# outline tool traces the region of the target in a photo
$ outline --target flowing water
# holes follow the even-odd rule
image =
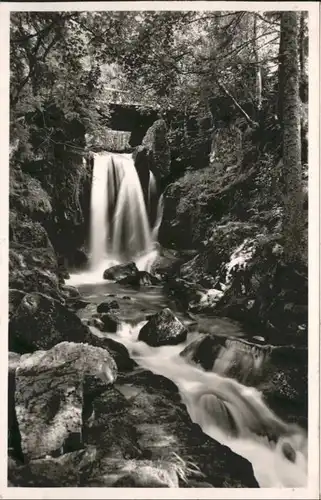
[[[154,313],[166,306],[174,308],[158,287],[143,288],[135,290],[102,280],[102,272],[112,264],[133,258],[141,269],[148,269],[157,255],[157,251],[154,247],[162,215],[162,198],[159,199],[154,226],[149,223],[147,207],[156,191],[155,179],[151,175],[146,203],[132,159],[128,156],[105,154],[95,157],[91,211],[91,259],[89,269],[85,272],[71,276],[70,283],[77,285],[83,296],[92,302],[92,312],[96,312],[96,304],[112,295],[117,297],[123,320],[116,334],[104,334],[126,345],[130,355],[139,365],[171,380],[176,384],[192,420],[200,425],[203,431],[214,439],[228,446],[235,452],[251,462],[257,481],[261,487],[305,487],[307,483],[307,439],[302,430],[281,420],[264,403],[260,392],[253,387],[246,386],[232,378],[231,367],[237,365],[238,372],[243,374],[245,380],[250,372],[260,371],[269,355],[268,349],[256,349],[246,345],[245,334],[236,323],[220,318],[206,318],[199,316],[186,341],[176,346],[151,347],[137,339],[139,331],[146,321],[146,314]],[[220,351],[211,372],[206,372],[197,366],[190,364],[179,354],[187,345],[198,337],[202,330],[228,337],[234,336],[234,340],[227,339]],[[177,316],[188,325],[189,321],[183,313],[176,312]],[[242,337],[243,352],[240,346],[236,337]]]
[[[143,191],[131,154],[94,153],[92,188],[91,193],[91,204],[89,252],[90,256],[89,269],[85,272],[78,273],[72,277],[73,284],[92,283],[103,282],[103,274],[104,270],[114,265],[130,261],[134,261],[139,269],[149,271],[158,254],[156,244],[163,211],[163,203],[162,196],[156,201],[156,217],[153,225],[150,224],[149,216],[153,209],[153,200],[157,198],[156,181],[153,173],[149,172],[148,198],[146,207]]]

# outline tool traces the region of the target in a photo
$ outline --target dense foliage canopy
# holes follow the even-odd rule
[[[263,165],[263,178],[267,180],[265,171],[274,170],[282,157],[284,116],[284,98],[290,61],[286,56],[286,45],[295,38],[294,56],[301,99],[296,105],[301,127],[301,138],[305,140],[306,130],[307,75],[306,66],[308,41],[306,13],[293,14],[297,30],[289,31],[285,13],[276,12],[214,11],[151,11],[129,12],[106,11],[102,12],[16,12],[11,14],[11,144],[14,162],[46,184],[45,188],[53,191],[56,183],[65,184],[66,165],[78,175],[82,156],[86,148],[85,134],[95,135],[106,126],[112,103],[137,104],[141,112],[156,109],[167,122],[172,153],[172,181],[190,169],[194,170],[208,166],[209,153],[229,149],[225,144],[219,144],[220,130],[232,127],[241,135],[243,165]],[[303,146],[302,161],[307,162],[306,148]],[[282,172],[273,175],[282,181]]]

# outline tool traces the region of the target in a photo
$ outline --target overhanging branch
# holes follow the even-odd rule
[[[223,83],[216,79],[216,81],[219,87],[225,94],[227,96],[230,98],[234,105],[240,112],[246,120],[251,127],[255,129],[259,127],[259,125],[256,121],[252,120],[248,114],[246,112],[240,105],[233,96],[228,90]]]

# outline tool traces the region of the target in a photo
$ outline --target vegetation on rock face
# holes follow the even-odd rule
[[[152,170],[164,195],[164,215],[160,229],[161,261],[153,267],[164,281],[164,290],[181,311],[228,316],[263,332],[267,341],[280,347],[270,351],[269,375],[260,379],[262,392],[273,409],[281,401],[291,418],[307,408],[305,393],[307,366],[306,356],[308,307],[307,266],[307,20],[305,12],[108,11],[104,12],[15,12],[11,13],[10,159],[9,346],[13,351],[9,365],[9,444],[19,462],[9,461],[9,479],[17,486],[146,486],[169,487],[206,485],[212,487],[257,486],[249,463],[205,435],[191,421],[172,381],[137,369],[125,346],[112,339],[94,335],[87,325],[114,334],[126,316],[122,302],[102,302],[88,324],[73,312],[88,305],[74,288],[63,285],[68,273],[64,262],[80,267],[87,263],[86,244],[92,171],[89,151],[100,150],[105,142],[120,152],[134,150],[135,165],[146,195]],[[174,345],[187,339],[187,327],[166,307],[150,317],[140,310],[137,317],[149,320],[141,329],[138,338],[151,346]],[[159,278],[138,269],[133,262],[107,269],[103,278],[134,288],[159,284]],[[211,370],[222,345],[208,334],[186,347],[183,357]],[[116,133],[108,128],[122,106],[140,114],[144,126]],[[138,391],[129,401],[112,385],[118,366],[121,381]],[[234,366],[229,376],[238,379]],[[37,412],[30,412],[30,399]],[[24,465],[23,457],[34,459]]]

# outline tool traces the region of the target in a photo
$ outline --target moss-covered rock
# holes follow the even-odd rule
[[[10,208],[19,211],[19,212],[27,215],[33,219],[42,221],[47,220],[52,212],[52,204],[50,196],[45,190],[39,180],[36,179],[28,174],[24,173],[18,168],[10,168],[10,186],[9,190],[10,196]]]
[[[143,180],[142,184],[145,184],[144,180],[149,170],[152,171],[157,179],[164,179],[169,175],[170,169],[170,151],[167,136],[167,129],[165,121],[160,119],[153,123],[153,125],[148,129],[142,142],[142,145],[137,147],[134,155],[135,165],[141,180]]]

